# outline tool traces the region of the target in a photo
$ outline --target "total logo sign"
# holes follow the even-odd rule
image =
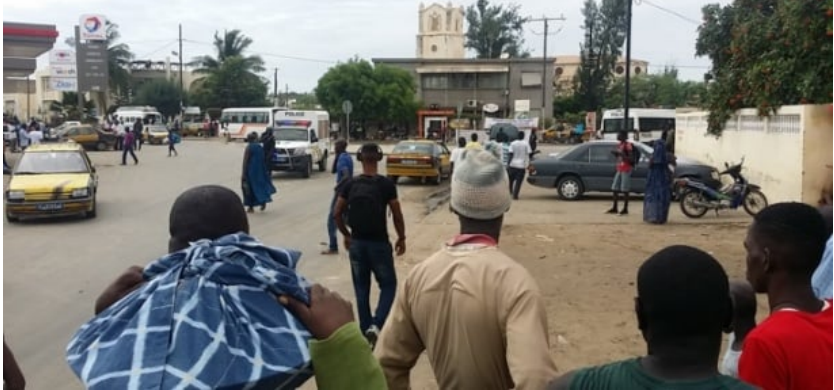
[[[96,14],[85,14],[80,17],[79,21],[80,39],[82,40],[101,41],[106,40],[106,20],[105,16]]]

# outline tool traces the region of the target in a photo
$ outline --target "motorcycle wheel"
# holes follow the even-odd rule
[[[697,205],[696,202],[701,203],[706,203],[707,201],[701,192],[689,190],[683,193],[680,198],[679,202],[682,213],[688,217],[696,219],[702,217],[707,213],[708,209],[707,207]]]
[[[768,201],[765,195],[761,191],[755,190],[750,190],[744,197],[742,201],[743,207],[746,212],[751,216],[755,216],[759,212],[768,206]]]

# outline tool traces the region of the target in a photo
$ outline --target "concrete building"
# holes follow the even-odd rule
[[[164,61],[156,61],[148,60],[132,61],[128,66],[131,76],[131,87],[134,92],[143,84],[151,80],[158,79],[167,79],[179,85],[180,75],[178,62],[173,62],[168,58]],[[183,68],[183,88],[188,91],[195,80],[203,76],[194,73],[191,66],[185,64]]]
[[[419,22],[416,47],[416,57],[427,59],[461,59],[465,57],[464,7],[455,7],[450,3],[445,6],[435,3],[425,8],[421,2],[419,12]]]
[[[581,56],[577,55],[560,55],[555,57],[554,66],[554,87],[557,95],[565,95],[573,92],[573,82],[581,64]],[[632,76],[643,74],[647,72],[649,65],[649,61],[631,58],[631,72]],[[625,77],[625,58],[620,57],[617,62],[613,71],[615,77]]]
[[[3,22],[3,84],[4,100],[3,105],[4,113],[11,113],[23,119],[36,114],[37,110],[37,99],[33,97],[36,87],[36,82],[29,79],[36,68],[36,58],[51,50],[58,36],[58,32],[54,25],[46,25],[11,22]]]
[[[480,126],[485,113],[496,116],[507,117],[516,115],[516,107],[527,112],[530,117],[542,117],[542,93],[544,89],[544,117],[551,116],[553,93],[553,70],[554,58],[544,61],[540,58],[486,59],[439,59],[377,58],[372,60],[375,65],[385,65],[397,67],[409,71],[413,76],[417,84],[417,98],[426,106],[439,114],[422,118],[418,125],[420,129],[448,125],[458,106],[462,106],[465,116],[474,120],[471,126]]]

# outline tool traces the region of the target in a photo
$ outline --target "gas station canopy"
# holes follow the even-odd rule
[[[34,73],[36,66],[36,58],[52,49],[58,36],[58,31],[54,25],[33,24],[13,22],[3,22],[3,69],[4,87],[16,84],[6,82],[6,78],[26,77]],[[21,91],[10,91],[4,88],[5,93]]]

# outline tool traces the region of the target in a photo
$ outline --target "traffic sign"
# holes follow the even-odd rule
[[[352,102],[349,100],[345,100],[342,104],[342,112],[348,115],[352,112],[353,108]]]

